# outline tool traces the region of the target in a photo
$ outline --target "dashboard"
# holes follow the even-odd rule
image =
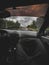
[[[38,55],[45,53],[44,49],[45,51],[43,44],[42,46],[42,42],[37,38],[37,32],[27,31],[11,30],[2,29],[1,31],[0,29],[0,40],[1,44],[0,42],[0,47],[1,55],[0,53],[1,57],[3,56],[6,58],[4,60],[9,63],[15,63],[15,58],[18,62],[19,60],[18,64],[20,62],[20,58],[22,62],[22,58],[23,60],[25,56],[27,60],[29,57],[29,59],[32,58],[38,57]],[[3,60],[2,58],[1,62]],[[1,52],[1,50],[2,50],[2,51]]]

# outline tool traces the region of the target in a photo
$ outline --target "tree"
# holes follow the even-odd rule
[[[32,26],[32,28],[36,29],[37,28],[35,24],[37,22],[33,21]]]
[[[18,29],[20,27],[20,23],[17,21],[16,23],[12,21],[5,20],[1,18],[0,19],[0,29],[4,29],[2,28],[9,29]]]
[[[1,19],[0,17],[0,29],[6,28],[5,27],[5,22],[2,17]]]
[[[27,28],[32,28],[33,29],[37,28],[35,24],[35,21],[33,21],[32,24],[27,26]]]
[[[20,23],[17,21],[15,24],[17,29],[20,28]]]
[[[16,24],[12,21],[7,21],[7,26],[10,27],[14,27],[15,25]]]
[[[39,29],[41,27],[44,21],[44,17],[38,17],[36,23],[36,25]]]

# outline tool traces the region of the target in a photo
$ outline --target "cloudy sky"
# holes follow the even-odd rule
[[[22,27],[26,27],[26,26],[31,24],[33,21],[34,19],[36,21],[38,17],[34,17],[28,16],[12,16],[5,19],[7,20],[14,21],[14,22],[18,21],[21,25]]]
[[[20,24],[21,22],[21,26],[25,27],[30,24],[32,23],[32,21],[37,19],[37,17],[44,16],[45,16],[48,6],[48,4],[39,4],[35,5],[23,6],[16,7],[16,9],[11,8],[13,7],[5,9],[9,12],[10,12],[11,16],[11,17],[5,19],[10,20],[12,21],[13,19],[14,22],[19,21]]]

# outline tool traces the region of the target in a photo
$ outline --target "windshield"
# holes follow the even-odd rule
[[[4,9],[9,12],[10,12],[11,16],[6,18],[0,18],[0,29],[10,29],[14,30],[12,29],[17,30],[25,30],[34,31],[38,31],[44,21],[44,17],[46,13],[47,9],[47,6],[49,5],[45,4],[36,4],[38,5],[33,5],[25,6],[21,6],[13,8],[12,7]],[[40,26],[39,24],[40,22]],[[37,22],[38,22],[38,23],[37,24]]]

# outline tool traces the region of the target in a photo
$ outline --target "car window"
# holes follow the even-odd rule
[[[44,32],[46,37],[49,37],[49,26],[48,26],[45,31],[46,32]]]
[[[48,5],[49,4],[36,4],[38,5],[33,5],[25,6],[21,6],[13,8],[14,7],[7,8],[5,10],[11,13],[9,14],[12,16],[5,18],[0,18],[0,29],[10,29],[14,30],[12,29],[17,30],[21,30],[25,31],[23,30],[32,31],[38,31],[43,23],[44,21],[44,17],[46,13]],[[39,24],[40,22],[40,26]],[[37,24],[37,22],[38,22],[38,23]]]

